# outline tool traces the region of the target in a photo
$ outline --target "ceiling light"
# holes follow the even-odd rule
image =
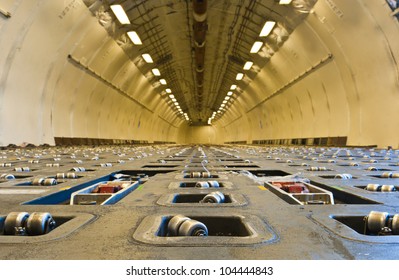
[[[152,56],[151,58],[150,54],[143,54],[142,56],[144,60],[148,63],[153,63]]]
[[[261,31],[259,36],[261,37],[265,37],[268,36],[274,27],[276,23],[277,22],[271,21],[267,21],[264,25]]]
[[[231,97],[227,96],[226,95],[225,100],[229,100],[230,98]]]
[[[230,88],[230,90],[235,90],[237,87],[237,85],[233,84]]]
[[[252,68],[253,62],[249,61],[247,62],[246,62],[243,68],[245,70],[250,70],[251,66]]]
[[[142,42],[138,35],[135,31],[131,31],[127,32],[127,34],[133,43],[133,44],[138,45],[142,45]]]
[[[152,73],[156,76],[160,76],[161,74],[159,70],[160,69],[155,68],[153,70],[152,68]]]
[[[291,3],[293,1],[291,0],[280,0],[279,4],[282,5],[286,5]]]
[[[162,85],[166,85],[167,83],[165,79],[160,79],[159,81]]]
[[[174,103],[176,106],[179,105],[178,102],[174,102]]]
[[[173,96],[175,95],[171,94],[168,96],[172,99],[175,97]]]
[[[227,96],[232,96],[233,94],[232,90],[231,92],[230,90],[227,94]]]
[[[178,101],[174,98],[170,99],[174,102]]]
[[[244,74],[242,73],[238,73],[236,77],[236,80],[242,80],[244,76]]]
[[[168,88],[165,90],[167,93],[171,93],[172,92],[170,88]]]
[[[123,24],[130,24],[130,21],[123,8],[121,5],[111,5],[110,7],[120,23]]]
[[[250,53],[256,53],[260,50],[263,45],[263,42],[259,41],[258,41],[254,42],[254,43],[250,51]]]
[[[226,104],[227,102],[227,100],[223,100],[223,102],[221,103]]]
[[[225,104],[221,104],[220,108],[221,106],[221,108],[225,107]]]

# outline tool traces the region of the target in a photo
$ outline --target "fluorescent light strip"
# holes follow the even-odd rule
[[[264,25],[261,31],[259,36],[261,37],[265,37],[268,36],[274,27],[276,23],[277,22],[271,21],[267,21]]]
[[[152,73],[156,76],[160,76],[161,74],[159,70],[160,69],[155,68],[153,70],[152,68]]]
[[[138,35],[135,31],[131,31],[127,32],[127,34],[132,42],[133,44],[138,45],[142,45],[142,42]]]
[[[151,58],[150,54],[142,54],[143,59],[148,63],[153,63],[152,56]]]
[[[110,7],[113,12],[117,18],[120,23],[123,24],[130,24],[130,21],[122,6],[120,5],[111,5]]]
[[[250,51],[250,53],[256,53],[260,50],[263,45],[263,42],[259,41],[258,41],[254,42],[254,43]]]
[[[244,74],[242,73],[238,73],[236,76],[236,80],[242,80],[244,76]]]
[[[253,62],[249,61],[247,62],[246,62],[243,68],[245,70],[250,70],[253,64]]]

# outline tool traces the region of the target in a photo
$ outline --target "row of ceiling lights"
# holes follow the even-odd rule
[[[111,5],[110,7],[114,14],[118,20],[122,25],[126,25],[131,24],[129,19],[126,13],[121,5]],[[165,92],[168,93],[171,100],[175,106],[178,112],[188,121],[190,120],[187,114],[188,113],[184,113],[179,104],[172,93],[172,89],[166,87]],[[134,45],[142,45],[142,41],[136,31],[128,31],[127,34],[130,39]],[[153,63],[153,60],[150,54],[146,53],[141,55],[144,61],[149,64]],[[160,70],[158,68],[154,68],[150,71],[152,71],[153,75],[158,77],[161,76]],[[162,85],[167,85],[167,80],[163,79],[159,79],[159,83]]]
[[[208,124],[210,125],[215,117],[216,117],[218,113],[220,115],[225,111],[226,111],[225,107],[229,100],[232,100],[233,93],[234,92],[232,91],[237,89],[237,85],[233,84],[230,89],[219,108],[217,112],[213,112],[212,116],[208,119]],[[259,35],[259,37],[263,38],[268,36],[276,25],[276,21],[266,21]],[[262,47],[264,43],[261,41],[255,41],[251,48],[250,53],[253,54],[258,53],[259,51]],[[252,61],[248,61],[243,65],[243,70],[249,70],[253,67],[253,63]],[[286,5],[290,4],[293,0],[280,0],[279,3],[281,5]],[[236,78],[237,82],[243,79],[244,77],[244,73],[237,73]],[[232,103],[231,101],[230,106]]]

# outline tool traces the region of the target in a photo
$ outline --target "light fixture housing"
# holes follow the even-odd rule
[[[238,73],[236,76],[236,80],[242,80],[244,76],[244,74],[242,73]]]
[[[166,85],[167,83],[165,79],[160,79],[159,81],[162,85]]]
[[[153,67],[152,72],[155,76],[160,76],[161,74],[158,68],[154,68]]]
[[[127,34],[130,39],[134,45],[142,45],[142,42],[140,38],[136,32],[134,31],[131,31],[127,32]]]
[[[145,53],[147,54],[142,54],[142,58],[148,63],[153,63],[153,60],[151,56],[149,55],[151,54],[149,54]]]
[[[264,25],[261,31],[259,36],[262,37],[267,37],[270,33],[274,27],[276,23],[277,22],[271,21],[267,21]]]
[[[263,44],[263,42],[259,41],[255,41],[250,51],[250,53],[258,53],[261,48],[262,48]]]
[[[253,64],[253,62],[251,61],[247,61],[249,62],[246,62],[243,68],[245,70],[250,70]]]
[[[114,14],[118,20],[122,25],[129,24],[130,24],[130,21],[126,13],[121,5],[111,5],[110,7]]]

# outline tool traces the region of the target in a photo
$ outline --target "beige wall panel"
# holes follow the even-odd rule
[[[152,134],[154,126],[169,132],[170,123],[164,121],[158,122],[158,112],[151,113],[142,106],[123,96],[117,91],[82,68],[87,65],[93,71],[118,87],[123,86],[130,96],[137,97],[145,106],[155,108],[165,101],[159,98],[148,81],[127,58],[120,48],[109,37],[80,0],[74,1],[18,1],[14,3],[14,12],[10,19],[2,20],[1,30],[9,34],[8,38],[1,36],[0,41],[1,50],[7,54],[0,57],[0,83],[0,101],[1,106],[0,145],[27,142],[35,144],[49,143],[54,144],[54,137],[78,137],[149,140],[160,137]],[[66,58],[70,54],[83,65],[83,67]],[[167,108],[159,114],[170,114],[171,109]],[[164,141],[170,139],[158,139]]]

